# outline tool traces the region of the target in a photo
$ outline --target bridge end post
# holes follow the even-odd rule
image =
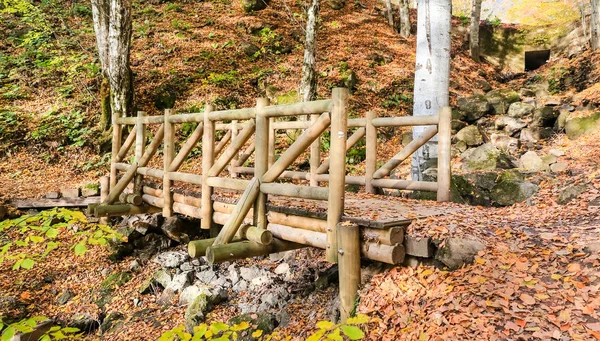
[[[450,107],[443,107],[440,111],[439,115],[438,132],[438,160],[437,183],[438,187],[437,192],[437,202],[446,202],[450,201],[451,173],[451,117],[452,113]]]
[[[268,168],[269,157],[270,147],[269,149],[270,132],[271,128],[269,123],[270,119],[265,116],[262,109],[269,105],[269,100],[265,98],[258,98],[256,101],[256,117],[255,156],[255,177],[258,179],[259,185],[263,183],[263,177]],[[254,219],[254,223],[256,227],[263,229],[267,228],[266,204],[268,199],[267,194],[260,192],[259,193],[255,202]]]
[[[338,249],[338,260],[340,308],[340,322],[343,323],[351,316],[354,309],[360,283],[361,274],[360,261],[361,257],[360,252],[360,244],[359,225],[348,223],[341,223],[337,225]]]
[[[212,226],[212,217],[213,213],[212,200],[212,188],[207,181],[210,168],[214,165],[215,133],[215,123],[209,119],[209,114],[213,109],[212,105],[206,105],[203,118],[204,128],[202,142],[202,187],[201,210],[201,228],[204,229],[210,230]]]
[[[327,231],[326,257],[329,262],[337,263],[338,254],[336,230],[344,211],[345,189],[346,159],[347,117],[347,108],[349,93],[348,89],[342,88],[334,88],[332,94],[331,124],[330,149],[329,188],[327,223]]]

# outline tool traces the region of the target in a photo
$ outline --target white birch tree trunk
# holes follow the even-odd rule
[[[94,26],[99,57],[103,76],[107,81],[110,91],[107,91],[110,104],[110,111],[121,116],[131,116],[133,109],[133,98],[132,75],[130,67],[130,54],[132,29],[131,6],[131,0],[91,0]],[[106,115],[103,104],[103,116]],[[101,96],[105,93],[101,90]]]
[[[417,44],[415,74],[413,116],[433,115],[438,114],[441,107],[449,106],[449,81],[450,61],[451,0],[417,0],[418,15]],[[417,181],[423,180],[423,171],[430,167],[436,167],[437,161],[437,135],[412,155],[412,180]],[[413,127],[413,134],[415,138],[422,134],[426,126]]]
[[[470,50],[472,59],[476,62],[480,63],[480,51],[479,40],[480,20],[481,14],[482,0],[472,0],[471,12],[470,33]]]
[[[399,0],[399,31],[400,35],[406,38],[410,36],[411,25],[410,20],[409,4],[409,0]]]
[[[391,0],[385,0],[386,12],[386,16],[388,20],[388,24],[393,28],[394,26],[392,9],[391,2]]]
[[[110,62],[109,75],[109,81],[111,85],[111,91],[112,95],[111,102],[112,111],[120,116],[130,116],[133,110],[132,105],[132,84],[130,64],[130,50],[132,30],[131,11],[131,0],[111,0],[110,26],[109,29],[109,58]]]
[[[319,0],[311,0],[311,4],[307,11],[306,33],[304,47],[304,55],[302,71],[302,77],[299,89],[299,96],[301,101],[310,101],[315,99],[317,91],[317,80],[315,68],[316,62],[316,49],[317,29],[317,25],[319,13]]]
[[[600,49],[600,0],[591,0],[591,5],[592,10],[591,17],[591,46],[592,50]]]

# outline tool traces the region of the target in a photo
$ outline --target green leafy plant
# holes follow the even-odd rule
[[[6,341],[10,340],[18,333],[31,333],[39,323],[48,320],[48,318],[43,316],[33,316],[35,317],[26,318],[11,324],[4,324],[0,317],[0,330],[1,334],[0,341]],[[66,340],[74,340],[79,339],[82,334],[79,329],[70,327],[53,326],[38,338],[39,341]]]
[[[106,245],[109,239],[123,239],[120,234],[104,225],[88,224],[85,216],[82,212],[69,210],[62,208],[56,208],[51,210],[43,211],[35,215],[27,215],[17,218],[0,222],[0,233],[12,232],[21,238],[12,238],[11,242],[0,245],[0,265],[6,260],[14,261],[12,270],[31,269],[38,262],[42,260],[51,252],[59,247],[60,243],[57,239],[64,228],[73,224],[78,224],[79,228],[75,235],[77,241],[71,248],[76,255],[80,256],[86,253],[88,245]]]
[[[220,341],[237,340],[240,332],[242,332],[250,328],[250,325],[246,322],[242,322],[238,324],[231,326],[222,322],[215,322],[209,325],[202,324],[193,328],[193,333],[186,332],[184,326],[180,326],[176,327],[171,330],[164,333],[159,337],[158,341],[198,341],[205,340]],[[257,330],[252,333],[252,337],[259,337],[263,334],[261,330]]]
[[[308,337],[305,341],[334,340],[344,340],[344,338],[351,340],[361,340],[366,336],[359,326],[367,324],[370,320],[368,316],[359,313],[357,316],[348,318],[345,324],[335,324],[329,321],[321,321],[317,322],[316,326],[318,330]]]
[[[392,95],[382,102],[382,106],[385,108],[391,108],[398,107],[403,105],[410,105],[412,104],[412,100],[409,96],[402,94],[395,94],[393,95]]]
[[[208,84],[213,84],[219,86],[224,86],[237,83],[239,78],[239,76],[237,70],[231,70],[225,73],[210,73],[207,79]]]

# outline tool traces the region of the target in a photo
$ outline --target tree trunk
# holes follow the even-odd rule
[[[414,103],[413,116],[437,115],[441,108],[449,105],[450,36],[451,22],[451,0],[418,0],[418,20],[417,43],[414,90]],[[412,155],[412,180],[417,181],[423,180],[423,171],[430,167],[434,167],[437,163],[437,137],[434,137]],[[428,128],[424,126],[413,127],[413,135],[416,139]]]
[[[389,23],[390,27],[394,27],[393,16],[391,2],[391,0],[385,0],[386,11],[386,15],[388,20],[388,25]]]
[[[480,21],[482,0],[472,0],[471,16],[470,31],[470,50],[472,59],[476,62],[480,63],[480,54],[479,39]]]
[[[592,9],[591,18],[591,44],[592,50],[600,49],[600,0],[591,0]]]
[[[109,36],[109,58],[110,62],[109,75],[109,80],[111,84],[112,100],[112,111],[121,117],[126,116],[130,116],[133,111],[132,102],[132,78],[130,66],[130,50],[132,30],[131,7],[131,0],[111,0],[111,6]]]
[[[400,23],[399,28],[399,32],[402,36],[406,38],[410,36],[411,25],[410,20],[409,4],[409,0],[400,0],[399,9],[399,17]]]
[[[302,78],[299,91],[300,100],[304,102],[314,100],[316,96],[316,92],[317,81],[315,68],[316,60],[316,46],[317,30],[319,11],[319,0],[312,0],[309,8],[307,11],[306,34],[304,56],[302,72]]]
[[[116,113],[120,116],[132,116],[133,108],[133,85],[132,74],[129,63],[132,31],[131,4],[130,0],[91,0],[94,26],[99,57],[103,76],[108,82],[110,91],[106,91],[103,83],[101,92],[102,110],[101,124],[104,124],[105,115],[109,112],[105,102],[106,96],[110,96],[110,112]]]

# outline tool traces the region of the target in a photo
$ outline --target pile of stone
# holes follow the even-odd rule
[[[547,155],[538,155],[535,150],[541,149],[538,143],[553,137],[557,133],[566,132],[569,138],[575,138],[598,129],[600,124],[600,113],[583,118],[570,118],[573,112],[590,108],[576,108],[542,91],[525,88],[518,92],[508,89],[492,90],[484,94],[478,94],[459,99],[452,120],[454,154],[460,154],[462,170],[464,174],[453,178],[454,201],[465,202],[477,205],[491,205],[504,206],[527,200],[537,191],[537,185],[526,180],[535,172],[547,172],[560,173],[568,170],[568,165],[563,159],[564,151],[554,150]]]

